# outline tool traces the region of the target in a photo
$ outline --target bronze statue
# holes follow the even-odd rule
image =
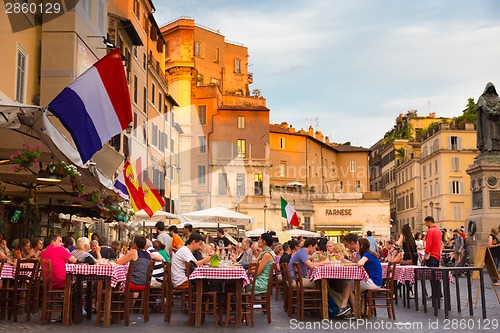
[[[477,105],[477,148],[482,152],[500,151],[500,99],[492,82],[489,82],[486,86],[484,91],[478,100]]]

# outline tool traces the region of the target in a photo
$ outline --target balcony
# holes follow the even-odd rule
[[[153,57],[151,53],[150,53],[148,57],[148,63],[151,68],[154,69],[155,75],[156,73],[159,78],[159,80],[163,83],[165,87],[169,87],[168,86],[167,80],[160,66],[159,61],[158,61]]]

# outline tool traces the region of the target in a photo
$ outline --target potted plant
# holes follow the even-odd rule
[[[16,172],[24,171],[29,168],[35,163],[37,162],[40,157],[41,153],[40,147],[36,145],[35,149],[23,143],[23,148],[19,150],[14,154],[10,156],[10,164],[14,164],[13,169]]]

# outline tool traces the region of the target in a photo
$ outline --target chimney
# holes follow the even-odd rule
[[[308,135],[312,137],[314,136],[314,130],[312,126],[309,126],[308,131]]]
[[[315,138],[320,141],[324,142],[324,138],[322,132],[318,130],[318,131],[315,132]]]
[[[283,122],[279,125],[282,127],[286,129],[288,128],[288,126],[287,122]]]
[[[296,131],[292,124],[290,124],[288,129],[289,133],[295,133]]]
[[[325,143],[329,145],[330,143],[329,136],[326,136],[325,139]]]

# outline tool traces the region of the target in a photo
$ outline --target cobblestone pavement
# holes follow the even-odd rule
[[[342,320],[322,321],[316,318],[309,318],[304,322],[298,322],[295,318],[290,319],[282,308],[282,299],[272,302],[272,323],[268,325],[266,317],[262,312],[256,311],[255,322],[255,327],[243,326],[240,332],[248,332],[259,330],[282,332],[305,331],[343,331],[364,332],[385,331],[412,332],[462,331],[475,332],[500,332],[500,306],[491,285],[486,287],[487,320],[482,319],[480,301],[478,307],[474,309],[474,316],[470,317],[467,305],[467,296],[466,279],[460,278],[462,312],[458,314],[455,303],[454,287],[452,284],[452,307],[449,320],[444,320],[444,310],[440,308],[438,317],[434,317],[430,299],[428,303],[428,313],[424,313],[421,307],[416,313],[414,301],[412,300],[410,309],[404,308],[401,299],[396,308],[396,321],[388,320],[386,311],[379,309],[378,316],[368,321],[364,319],[358,320]],[[149,323],[144,323],[141,315],[137,314],[132,315],[130,327],[125,327],[123,321],[118,324],[112,324],[109,329],[95,326],[95,321],[84,320],[83,323],[69,327],[64,327],[59,323],[52,323],[44,326],[39,323],[39,314],[33,316],[30,322],[26,322],[25,317],[21,315],[17,324],[7,320],[0,320],[0,332],[49,332],[53,333],[90,332],[94,331],[105,332],[132,332],[143,331],[148,333],[165,332],[189,332],[198,331],[204,333],[230,331],[236,330],[233,323],[227,329],[221,328],[215,328],[213,321],[208,317],[202,328],[187,327],[187,316],[178,312],[173,312],[171,323],[164,323],[162,314],[152,314]],[[475,301],[477,282],[473,286],[473,301]]]

